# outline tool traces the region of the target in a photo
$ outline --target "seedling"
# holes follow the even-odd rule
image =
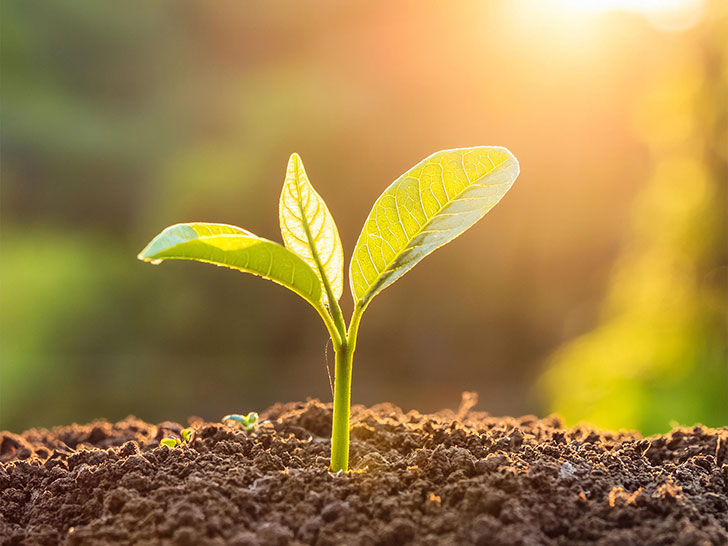
[[[187,444],[192,440],[193,431],[190,427],[185,429],[181,430],[180,434],[182,438],[181,439],[174,436],[169,436],[165,438],[160,441],[160,446],[164,445],[168,447],[168,448],[172,448]]]
[[[173,448],[178,446],[182,444],[182,442],[177,438],[172,436],[164,438],[160,442],[160,446],[166,446],[169,448]]]
[[[334,220],[321,197],[311,185],[299,156],[294,153],[289,160],[279,205],[279,217],[284,246],[232,225],[205,223],[189,223],[170,226],[153,239],[138,257],[156,265],[167,259],[193,260],[231,268],[271,280],[288,288],[310,303],[322,319],[331,337],[335,354],[334,399],[330,471],[348,470],[350,403],[353,356],[362,315],[374,297],[397,280],[433,251],[456,238],[486,214],[504,196],[519,174],[519,163],[507,149],[500,147],[474,147],[437,152],[416,165],[391,184],[375,202],[356,244],[349,267],[349,283],[354,302],[353,312],[347,327],[339,303],[344,284],[342,246]]]
[[[259,423],[259,415],[255,412],[251,412],[246,415],[242,415],[236,414],[227,415],[221,420],[224,422],[229,421],[233,421],[238,423],[247,431],[251,431],[256,429]]]
[[[186,428],[181,431],[181,435],[183,440],[185,443],[189,443],[191,441],[193,434],[193,430],[190,428]]]

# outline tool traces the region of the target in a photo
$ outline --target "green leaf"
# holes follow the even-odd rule
[[[342,294],[344,281],[343,270],[344,261],[342,246],[334,220],[324,201],[311,185],[309,181],[300,157],[295,153],[290,156],[279,204],[279,215],[281,231],[285,246],[303,259],[318,274],[323,286],[328,281],[333,297],[338,301]]]
[[[192,440],[193,430],[190,428],[186,428],[181,431],[181,435],[183,440],[188,443]]]
[[[222,418],[222,422],[230,421],[234,421],[240,424],[244,429],[249,431],[254,430],[257,426],[259,419],[259,415],[255,412],[251,412],[246,415],[234,414],[227,415]]]
[[[285,286],[305,299],[317,309],[321,309],[322,289],[316,273],[299,257],[279,244],[257,236],[238,227],[223,224],[201,223],[171,225],[153,239],[137,258],[157,265],[166,259],[181,259],[198,261],[226,267],[260,276]]]
[[[500,147],[477,147],[440,151],[425,159],[392,183],[376,201],[365,223],[355,248],[350,266],[350,288],[358,306],[365,306],[377,294],[393,283],[434,250],[456,238],[481,218],[503,197],[519,174],[519,163],[507,149]]]
[[[171,437],[168,437],[161,440],[160,441],[160,446],[166,446],[169,448],[173,448],[178,446],[180,441],[175,438]]]

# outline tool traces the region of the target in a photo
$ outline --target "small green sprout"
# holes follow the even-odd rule
[[[164,445],[169,448],[173,448],[181,446],[185,444],[189,444],[192,439],[193,435],[193,431],[191,428],[187,428],[180,431],[180,434],[182,438],[181,440],[175,436],[169,436],[165,438],[160,441],[160,446]]]
[[[259,415],[255,412],[251,412],[246,415],[242,415],[236,414],[227,415],[221,420],[224,422],[229,421],[233,421],[238,423],[247,431],[251,431],[256,429],[259,423]]]
[[[189,223],[170,226],[157,235],[137,257],[156,265],[167,259],[193,260],[231,268],[263,277],[289,288],[313,306],[322,319],[331,337],[335,353],[334,396],[330,471],[348,471],[352,363],[362,315],[373,298],[400,278],[433,251],[456,238],[479,220],[498,203],[520,174],[517,160],[507,149],[500,147],[475,147],[440,151],[426,158],[393,182],[375,202],[356,244],[349,266],[349,286],[355,303],[348,326],[339,305],[344,285],[344,260],[342,246],[334,220],[322,198],[311,185],[299,156],[294,153],[289,160],[279,205],[279,219],[284,246],[232,225],[208,223]],[[367,169],[364,163],[352,168]]]
[[[166,446],[171,449],[181,445],[181,441],[177,438],[171,436],[166,438],[165,438],[160,441],[160,446]]]
[[[181,435],[184,442],[186,443],[190,443],[192,439],[193,435],[193,430],[190,428],[186,428],[181,431]]]

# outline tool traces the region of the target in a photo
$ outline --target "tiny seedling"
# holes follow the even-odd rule
[[[160,446],[167,446],[168,448],[172,448],[191,443],[193,431],[190,427],[185,429],[181,430],[180,435],[181,435],[181,439],[174,436],[169,436],[165,438],[160,441]]]
[[[182,442],[177,438],[173,436],[170,436],[165,438],[160,441],[160,446],[166,446],[169,448],[173,448],[178,446],[182,444]]]
[[[227,415],[221,419],[223,422],[232,421],[240,424],[244,430],[248,431],[248,432],[256,429],[259,423],[259,415],[255,412],[250,412],[246,415],[242,415],[236,414]]]
[[[519,174],[519,163],[507,149],[500,147],[475,147],[440,151],[423,160],[392,183],[375,202],[356,244],[349,267],[349,283],[354,302],[353,312],[347,327],[339,303],[344,284],[344,260],[342,246],[334,220],[323,200],[310,183],[299,156],[294,153],[289,160],[279,205],[279,219],[284,246],[232,225],[205,223],[176,224],[167,228],[151,241],[138,257],[153,264],[169,259],[193,260],[230,268],[260,276],[287,287],[311,304],[321,317],[331,337],[335,353],[334,398],[330,471],[348,471],[350,403],[353,356],[362,315],[374,296],[392,284],[433,251],[456,238],[480,219],[504,196]]]
[[[181,435],[183,440],[185,443],[189,443],[192,439],[193,434],[193,430],[190,428],[186,428],[181,431]]]

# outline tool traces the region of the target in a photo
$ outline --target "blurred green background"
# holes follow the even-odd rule
[[[502,203],[471,231],[433,255],[375,301],[363,321],[354,369],[353,403],[389,402],[424,411],[457,406],[461,390],[479,391],[481,408],[495,414],[562,413],[569,423],[585,420],[604,427],[664,431],[673,423],[728,425],[727,238],[726,234],[728,13],[722,0],[602,1],[313,2],[181,1],[102,3],[91,0],[4,0],[1,9],[0,427],[13,430],[134,414],[151,421],[259,410],[274,402],[317,397],[329,401],[324,328],[310,306],[276,285],[235,272],[191,263],[142,264],[134,257],[150,238],[172,222],[202,220],[232,223],[278,241],[277,202],[289,153],[297,151],[337,221],[347,258],[373,201],[398,175],[437,149],[479,145],[507,145],[521,161],[522,175]],[[351,310],[350,295],[344,292],[344,312]]]

